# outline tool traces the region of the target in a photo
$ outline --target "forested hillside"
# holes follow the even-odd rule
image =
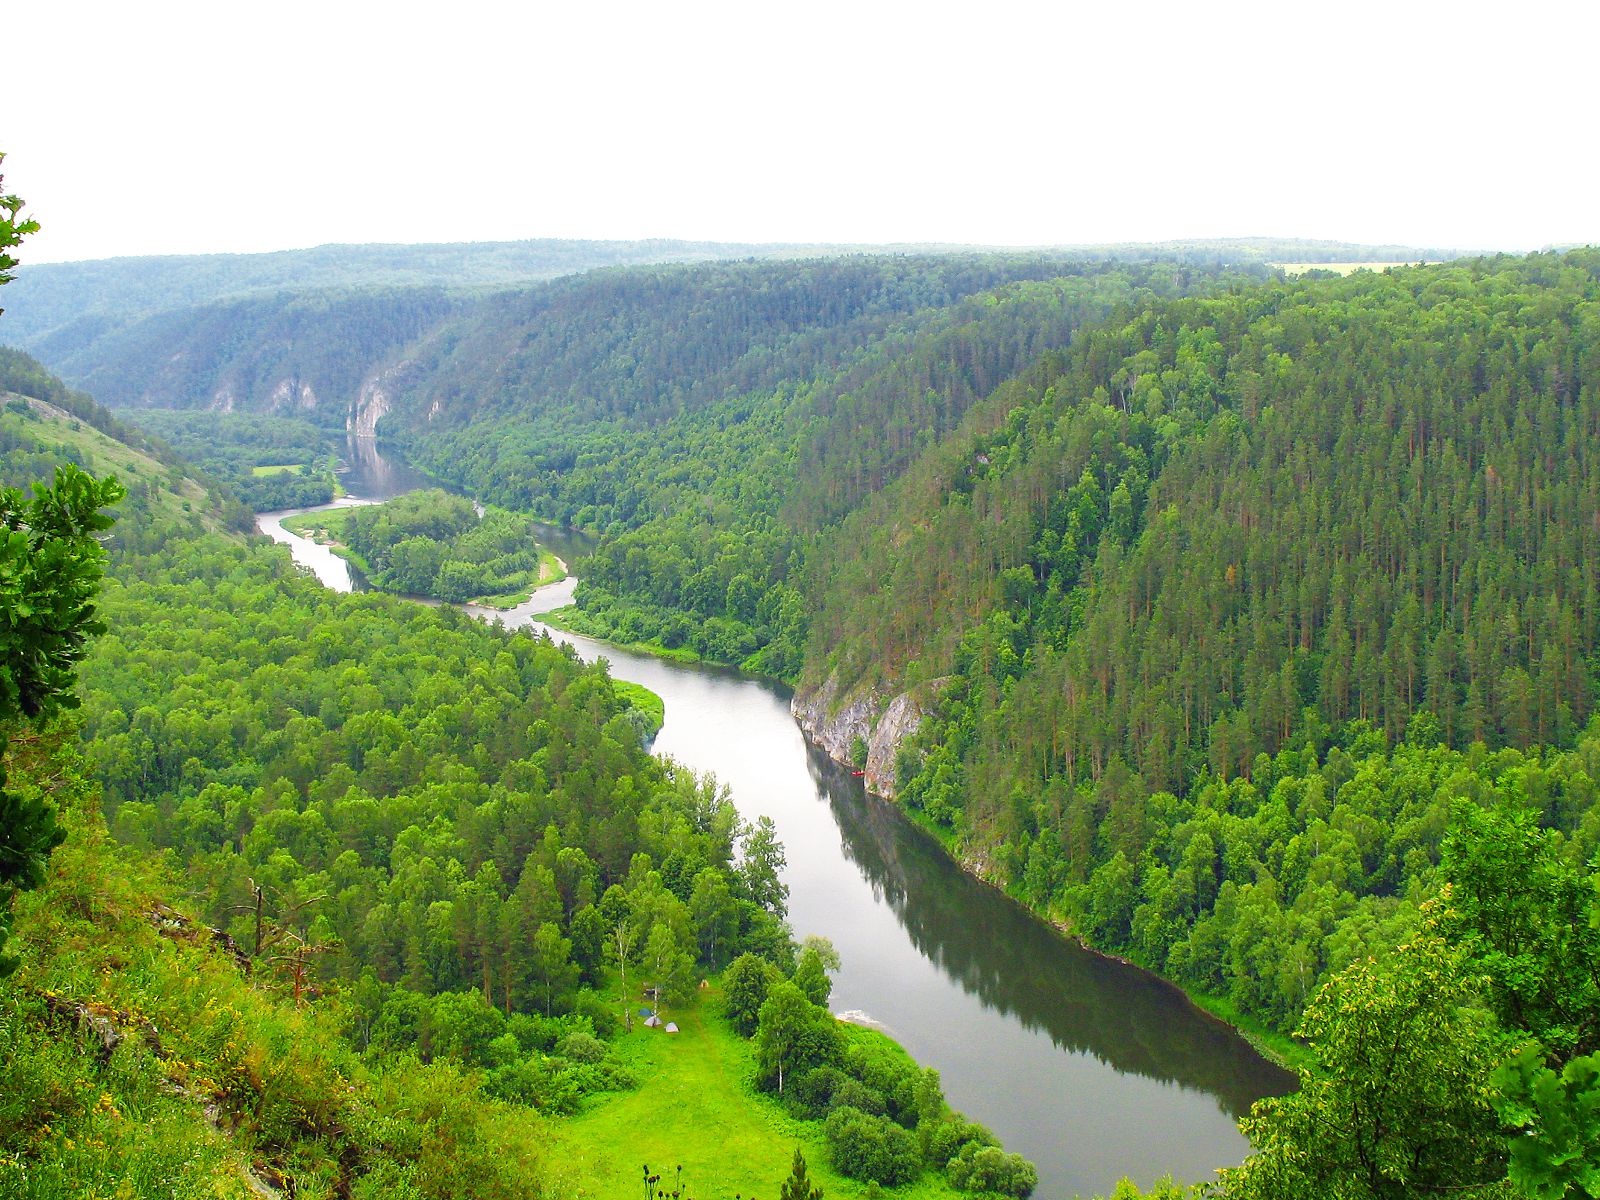
[[[1451,772],[1385,760],[1388,747],[1569,747],[1592,714],[1599,481],[1591,460],[1600,412],[1600,259],[1588,253],[1322,280],[1156,304],[1097,331],[973,413],[971,425],[829,542],[809,676],[886,695],[921,684],[940,695],[932,716],[899,760],[901,799],[942,825],[1016,893],[1171,974],[1232,993],[1241,1006],[1291,1028],[1312,985],[1339,964],[1333,931],[1380,925],[1406,897],[1427,895],[1440,851]],[[1205,961],[1239,932],[1228,886],[1255,889],[1272,922],[1312,922],[1299,953],[1254,931],[1253,963]],[[1574,833],[1593,808],[1583,784],[1571,799],[1540,784],[1546,821]],[[1335,907],[1310,918],[1302,888],[1323,888]]]
[[[344,427],[352,404],[374,365],[385,362],[459,306],[462,301],[440,288],[320,291],[225,300],[194,308],[160,312],[112,330],[82,349],[49,336],[38,341],[34,352],[115,408],[168,407],[261,411],[309,418],[324,426]]]
[[[791,266],[738,266],[590,277],[498,303],[511,306],[498,325],[474,317],[468,341],[433,340],[453,353],[439,364],[418,353],[415,386],[399,388],[394,424],[415,460],[496,503],[603,532],[578,597],[591,631],[629,641],[652,641],[789,679],[798,672],[806,636],[805,571],[811,545],[865,497],[892,479],[959,422],[967,407],[1081,326],[1145,295],[1177,294],[1213,283],[1215,276],[1168,263],[1123,267],[1032,258],[861,259]]]

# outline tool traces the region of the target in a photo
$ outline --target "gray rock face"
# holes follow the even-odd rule
[[[898,694],[886,700],[871,688],[841,696],[837,676],[832,674],[820,688],[796,693],[790,707],[806,737],[836,761],[853,767],[852,749],[860,738],[868,749],[864,778],[867,788],[877,795],[892,799],[897,789],[895,763],[900,746],[917,730],[930,704],[944,681],[938,680]]]
[[[412,364],[408,359],[366,378],[362,383],[357,397],[351,406],[346,423],[347,431],[359,437],[375,437],[378,423],[392,409],[392,390],[402,375]]]

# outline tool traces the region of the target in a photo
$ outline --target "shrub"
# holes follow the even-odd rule
[[[821,1119],[826,1116],[840,1087],[848,1081],[848,1077],[836,1067],[824,1065],[805,1073],[797,1078],[788,1092],[789,1103],[798,1116],[809,1119]]]
[[[926,1131],[926,1157],[930,1164],[943,1169],[966,1148],[998,1147],[1000,1143],[988,1129],[980,1124],[956,1116],[934,1124]]]
[[[851,1107],[837,1107],[826,1119],[824,1130],[833,1164],[840,1173],[852,1178],[893,1186],[910,1181],[920,1173],[921,1160],[914,1138],[904,1129],[886,1118],[874,1116]]]
[[[835,1090],[832,1100],[832,1107],[851,1107],[875,1116],[883,1116],[887,1114],[887,1107],[881,1093],[857,1080],[848,1078]]]
[[[1031,1195],[1038,1182],[1037,1171],[1031,1163],[1020,1155],[1007,1153],[997,1146],[968,1142],[948,1165],[948,1176],[953,1186],[964,1191],[991,1193],[1021,1198]]]

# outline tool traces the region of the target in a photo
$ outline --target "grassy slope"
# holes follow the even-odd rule
[[[295,1005],[284,980],[268,970],[248,979],[204,927],[163,902],[180,890],[156,862],[128,852],[109,837],[98,813],[98,788],[84,780],[84,763],[52,738],[13,741],[12,785],[40,780],[64,815],[70,839],[52,856],[46,887],[19,898],[16,931],[22,966],[0,989],[0,1197],[45,1200],[96,1196],[156,1200],[250,1197],[249,1171],[266,1181],[291,1180],[301,1200],[347,1194],[358,1200],[455,1196],[535,1198],[575,1190],[549,1154],[549,1125],[530,1110],[487,1100],[469,1079],[447,1066],[370,1068],[336,1035],[337,1000]],[[100,1035],[73,1014],[89,1014],[121,1038],[111,1053],[101,1051]]]
[[[867,1195],[868,1185],[840,1176],[831,1169],[820,1123],[798,1121],[787,1114],[776,1100],[753,1091],[750,1081],[755,1072],[753,1045],[733,1032],[721,1017],[720,995],[714,987],[701,993],[701,1002],[667,1013],[682,1031],[675,1036],[640,1026],[619,1040],[619,1048],[642,1083],[636,1091],[608,1100],[568,1121],[563,1130],[564,1149],[577,1167],[593,1178],[591,1195],[600,1200],[634,1200],[641,1192],[641,1168],[646,1165],[669,1181],[680,1165],[690,1195],[775,1200],[798,1144],[814,1178],[831,1200]],[[920,1181],[885,1193],[910,1200],[960,1197],[940,1176],[926,1173]],[[882,1036],[851,1028],[849,1035]]]
[[[142,482],[155,485],[157,508],[169,516],[180,518],[197,512],[208,529],[220,532],[222,525],[211,508],[207,492],[195,480],[174,471],[143,452],[115,440],[59,408],[44,401],[5,393],[0,394],[0,404],[21,399],[33,410],[33,419],[15,412],[0,410],[0,422],[52,443],[64,443],[76,449],[96,474],[114,473],[126,487]]]

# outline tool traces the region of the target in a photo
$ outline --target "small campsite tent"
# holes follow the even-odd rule
[[[663,1023],[660,1017],[652,1013],[644,1022],[646,1026],[651,1028],[660,1027]]]
[[[667,1022],[664,1027],[666,1033],[671,1034],[675,1034],[679,1032],[678,1027],[674,1022]]]

